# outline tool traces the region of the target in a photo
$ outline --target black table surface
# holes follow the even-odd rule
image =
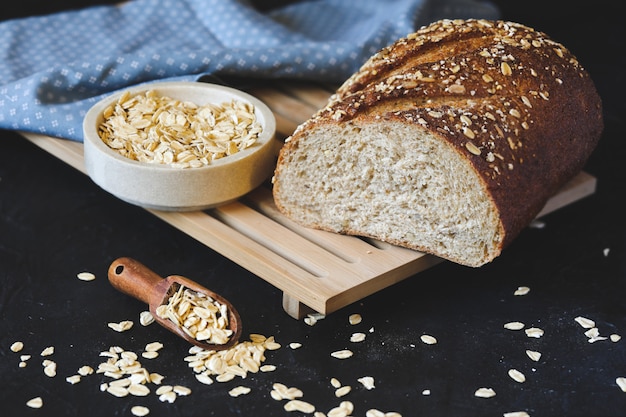
[[[536,27],[571,48],[593,77],[604,103],[605,131],[585,170],[598,179],[596,193],[543,218],[544,228],[528,228],[496,261],[477,269],[444,262],[327,316],[312,326],[288,316],[281,307],[281,291],[144,210],[120,201],[99,188],[85,175],[27,141],[16,132],[0,131],[0,413],[5,416],[39,415],[128,416],[133,405],[146,405],[154,416],[271,416],[304,415],[283,410],[284,401],[274,400],[269,393],[276,382],[301,389],[304,399],[324,413],[346,400],[354,404],[353,416],[364,416],[369,409],[398,412],[403,416],[501,416],[508,412],[525,411],[531,416],[626,416],[626,396],[615,380],[626,375],[626,274],[624,188],[626,182],[624,134],[624,27],[615,2],[594,2],[575,7],[569,2],[522,2],[501,1],[502,17]],[[210,385],[200,384],[184,360],[190,346],[158,325],[140,326],[139,315],[146,305],[113,289],[107,279],[108,265],[120,255],[138,259],[163,276],[179,274],[196,280],[231,300],[238,308],[244,324],[244,337],[253,332],[274,337],[283,347],[266,353],[265,364],[275,364],[277,370]],[[165,345],[156,359],[139,359],[147,370],[165,375],[164,384],[188,386],[193,392],[170,403],[160,401],[153,384],[149,395],[118,398],[100,390],[100,384],[111,379],[101,374],[88,375],[75,385],[65,380],[85,364],[95,368],[105,359],[99,353],[115,345],[139,354],[153,340]],[[622,335],[622,339],[591,342],[575,319],[580,316],[594,320],[601,336]],[[541,338],[530,338],[523,332],[503,329],[512,320],[545,330]],[[4,19],[54,10],[31,8],[28,1],[17,4],[13,15],[3,11]],[[353,389],[346,397],[337,397],[330,382],[333,377]],[[107,323],[134,320],[133,329],[118,334]],[[43,371],[44,358],[57,362],[57,376],[48,378]],[[355,355],[343,361],[330,356],[330,352],[350,348]],[[45,2],[56,10],[83,5],[87,2]],[[227,392],[240,384],[251,389],[249,394],[233,398]],[[494,388],[494,398],[479,398],[473,394],[480,387]],[[26,401],[39,395],[45,403],[41,409],[27,408]],[[520,384],[507,375],[511,368],[525,373],[526,381]],[[367,391],[357,378],[373,376],[376,388]],[[78,272],[94,272],[96,279],[88,283],[77,279]],[[348,340],[353,332],[365,332],[366,340],[357,344]],[[419,339],[424,334],[436,336],[438,343],[428,346]],[[351,325],[347,317],[356,312],[363,317],[361,324]],[[530,361],[525,350],[541,351],[540,361]],[[24,349],[17,354],[9,349],[14,341],[23,341]],[[513,295],[520,285],[531,288],[526,296]],[[45,358],[39,354],[48,346],[54,347],[54,354]],[[22,354],[31,354],[26,367],[18,366]]]

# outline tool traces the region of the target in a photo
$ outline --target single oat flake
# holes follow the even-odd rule
[[[365,389],[370,390],[375,388],[375,385],[374,378],[370,376],[367,376],[359,378],[356,380],[361,383]]]
[[[513,412],[507,412],[503,414],[503,417],[530,417],[530,416],[527,412],[523,411],[517,411]]]
[[[80,280],[85,281],[92,281],[96,278],[94,274],[89,272],[81,272],[77,274],[77,278]]]
[[[495,391],[491,388],[484,388],[484,387],[476,390],[474,395],[477,397],[484,398],[490,398],[495,396],[496,395]]]
[[[26,405],[31,408],[41,408],[43,405],[43,401],[41,397],[35,397],[27,401]]]
[[[355,325],[361,323],[362,319],[361,315],[356,313],[355,314],[351,314],[349,317],[349,322],[351,325]]]
[[[22,350],[24,346],[23,342],[20,341],[16,341],[10,346],[10,350],[13,352],[18,352]]]
[[[509,376],[514,380],[517,382],[522,383],[526,381],[526,379],[525,375],[521,372],[515,369],[510,369],[508,372]]]
[[[331,353],[331,356],[338,359],[346,359],[351,357],[352,355],[353,357],[353,352],[347,349],[343,350],[336,351]]]
[[[238,386],[233,388],[229,391],[229,395],[232,397],[239,397],[237,396],[248,394],[252,390],[248,387],[242,386]]]
[[[542,329],[533,327],[525,330],[526,335],[531,338],[539,338],[543,336],[544,335],[544,331]]]
[[[285,411],[299,411],[303,413],[308,414],[315,412],[315,406],[312,404],[305,401],[295,399],[293,400],[289,400],[284,406]]]
[[[131,408],[131,412],[134,416],[141,417],[148,415],[150,411],[149,408],[148,408],[144,406],[134,406]]]
[[[592,320],[585,317],[579,316],[574,319],[581,327],[582,327],[586,329],[590,329],[595,327],[595,322]]]
[[[524,323],[518,322],[507,322],[509,323],[505,323],[504,328],[510,330],[520,330],[524,328],[525,327]]]
[[[528,294],[530,290],[530,288],[525,286],[520,286],[514,293],[515,296],[520,296]]]
[[[528,357],[532,360],[536,362],[539,361],[542,355],[540,352],[531,350],[526,350],[526,353]]]

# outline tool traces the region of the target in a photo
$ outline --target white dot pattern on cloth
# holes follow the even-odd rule
[[[421,26],[439,18],[498,18],[498,11],[491,3],[477,0],[361,0],[354,2],[343,0],[302,1],[264,13],[257,11],[246,0],[132,0],[117,6],[97,6],[47,15],[11,20],[0,23],[0,111],[0,128],[38,133],[82,142],[82,120],[90,107],[106,95],[133,85],[161,80],[197,80],[207,74],[226,74],[241,77],[268,78],[293,78],[340,82],[345,79],[376,51]]]

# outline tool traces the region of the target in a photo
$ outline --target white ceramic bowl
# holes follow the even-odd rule
[[[272,175],[276,162],[277,153],[281,143],[275,137],[275,119],[273,113],[263,102],[244,92],[224,86],[199,82],[160,82],[125,89],[133,96],[154,89],[157,94],[202,105],[209,103],[218,104],[232,100],[249,102],[254,106],[257,120],[262,125],[262,131],[254,145],[235,154],[212,161],[209,165],[198,168],[176,168],[162,164],[140,162],[123,156],[103,142],[96,129],[104,120],[103,111],[118,100],[122,92],[111,95],[97,103],[88,111],[83,122],[84,140],[84,159],[87,173],[97,185],[126,202],[146,208],[169,211],[187,211],[208,209],[237,199],[257,187]]]

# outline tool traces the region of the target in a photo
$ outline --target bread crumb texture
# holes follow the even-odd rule
[[[295,130],[281,150],[273,180],[274,199],[280,211],[301,225],[335,232],[369,237],[432,254],[474,268],[492,261],[542,209],[548,199],[581,169],[596,146],[603,129],[601,100],[588,73],[569,50],[543,33],[515,22],[472,20],[439,20],[377,52],[330,97],[328,104]]]

